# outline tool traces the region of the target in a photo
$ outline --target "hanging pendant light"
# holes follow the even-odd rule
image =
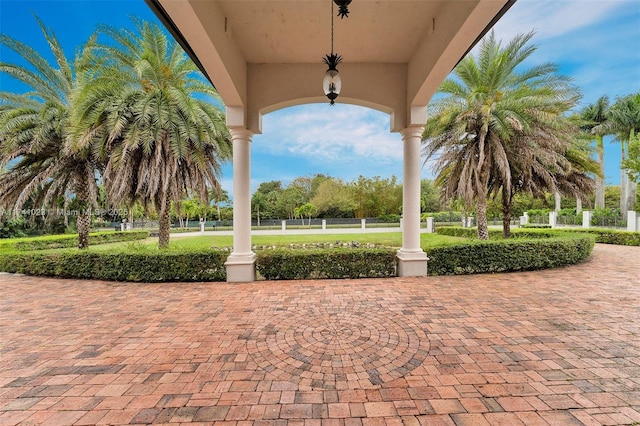
[[[342,59],[339,55],[331,53],[333,54],[327,55],[323,59],[324,63],[328,66],[328,70],[327,70],[323,80],[323,89],[325,94],[330,101],[330,105],[335,105],[335,99],[339,96],[341,89],[341,78],[336,67],[341,61]]]
[[[335,99],[339,96],[341,89],[341,78],[336,67],[342,61],[342,57],[339,55],[334,53],[334,6],[333,8],[334,3],[332,0],[331,7],[331,54],[325,55],[323,61],[328,67],[328,68],[323,79],[323,89],[324,93],[330,101],[330,105],[335,105]],[[345,13],[348,14],[348,9]],[[350,3],[350,0],[346,4]]]

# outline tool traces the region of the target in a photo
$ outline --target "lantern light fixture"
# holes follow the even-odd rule
[[[342,57],[336,53],[334,53],[334,3],[339,6],[338,16],[344,17],[349,15],[348,6],[351,2],[351,0],[332,0],[331,5],[331,53],[327,55],[323,58],[323,62],[328,66],[328,68],[323,79],[323,89],[324,93],[330,101],[330,105],[335,105],[335,100],[340,94],[342,84],[337,65],[342,61]]]
[[[335,105],[335,99],[339,96],[341,89],[341,78],[336,67],[341,61],[342,59],[340,55],[331,53],[333,54],[327,55],[323,58],[324,63],[328,66],[328,70],[327,70],[323,80],[323,89],[325,94],[330,101],[330,105]]]

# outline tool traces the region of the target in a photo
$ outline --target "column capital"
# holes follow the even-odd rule
[[[424,131],[424,127],[422,126],[410,126],[400,131],[403,140],[405,140],[409,138],[417,137],[421,139]]]
[[[246,140],[249,142],[251,142],[252,137],[255,133],[243,127],[229,127],[229,131],[232,138],[232,140]]]

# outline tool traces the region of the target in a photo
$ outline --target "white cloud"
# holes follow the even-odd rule
[[[389,132],[389,115],[362,107],[347,105],[337,105],[333,107],[322,104],[295,107],[269,114],[263,118],[263,134],[254,136],[254,149],[264,149],[273,154],[284,153],[303,156],[313,161],[335,161],[346,157],[365,158],[383,163],[394,162],[402,159],[402,149],[400,134]]]
[[[498,39],[511,40],[515,35],[536,29],[536,40],[542,40],[557,37],[591,25],[605,18],[619,8],[632,4],[637,4],[637,0],[561,0],[518,0],[494,27]]]

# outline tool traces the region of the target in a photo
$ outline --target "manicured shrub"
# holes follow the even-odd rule
[[[590,236],[568,236],[530,240],[517,239],[486,241],[479,241],[469,244],[434,248],[427,251],[429,257],[428,270],[428,275],[443,275],[506,272],[552,268],[578,263],[587,260],[591,253],[594,245],[594,239]]]
[[[145,282],[180,281],[226,281],[226,270],[224,264],[229,252],[221,250],[179,250],[157,251],[138,241],[132,241],[125,244],[123,252],[113,252],[66,250],[55,252],[30,251],[22,252],[8,250],[0,251],[0,271],[69,278]],[[532,229],[528,230],[516,229],[511,239],[502,240],[500,230],[490,230],[491,241],[473,240],[459,244],[426,249],[429,258],[428,271],[430,275],[462,274],[515,271],[550,268],[573,264],[586,260],[592,251],[595,237],[609,236],[618,240],[637,238],[640,234],[615,231],[589,230],[591,235],[568,234],[565,230]],[[391,277],[396,275],[396,253],[394,248],[355,248],[269,249],[257,251],[257,272],[267,280],[299,279]],[[439,227],[437,232],[447,235],[475,238],[476,230],[462,227]]]
[[[435,232],[441,235],[460,237],[475,239],[477,238],[477,230],[474,228],[468,228],[452,226],[447,226],[445,227],[437,227]],[[534,229],[528,230],[522,229],[512,229],[512,238],[547,238],[559,235],[552,230]],[[502,239],[502,230],[494,229],[489,229],[489,239]]]
[[[0,242],[0,248],[13,249],[23,251],[43,250],[48,249],[69,248],[78,246],[78,235],[56,235],[31,238],[25,238],[5,240]],[[95,245],[116,242],[131,241],[145,239],[149,237],[149,231],[128,231],[126,232],[107,232],[91,233],[89,237],[90,245]]]
[[[561,228],[556,231],[562,232],[585,233],[595,236],[595,243],[609,244],[633,246],[640,246],[640,232],[634,232],[601,228],[591,228],[563,229]]]
[[[224,266],[228,253],[210,250],[206,251],[163,252],[133,253],[129,252],[121,253],[97,252],[86,251],[74,252],[68,251],[57,253],[27,252],[23,253],[0,253],[0,270],[7,272],[20,273],[31,275],[67,278],[141,282],[188,281],[226,281],[226,270]]]
[[[512,238],[547,238],[570,234],[589,234],[595,236],[595,243],[612,244],[634,246],[640,246],[640,232],[633,232],[602,228],[549,228],[539,225],[530,225],[524,228],[512,229]],[[437,227],[436,232],[442,235],[472,238],[477,238],[477,231],[472,228],[468,228],[448,226],[449,227]],[[490,229],[489,234],[490,239],[502,239],[502,230]]]
[[[591,225],[598,226],[615,226],[620,220],[621,214],[619,209],[600,208],[596,208],[592,210],[592,214]]]
[[[530,217],[535,216],[548,216],[548,215],[550,211],[549,209],[531,209],[527,211],[527,213]]]
[[[423,214],[422,218],[423,222],[428,217],[432,217],[434,222],[438,223],[439,222],[455,222],[460,223],[462,219],[462,214],[459,212],[451,212],[446,211],[442,212],[432,212]]]
[[[24,221],[21,219],[15,219],[1,220],[0,218],[0,239],[25,237],[26,235],[24,232]],[[0,217],[2,217],[2,213],[0,210]]]
[[[378,222],[385,223],[396,223],[400,222],[401,218],[401,216],[397,214],[386,214],[377,218]]]
[[[278,249],[276,250],[264,250],[257,253],[257,270],[266,280],[284,280],[334,278],[391,277],[396,275],[396,265],[395,250],[391,249],[328,249],[306,250],[294,250]]]

